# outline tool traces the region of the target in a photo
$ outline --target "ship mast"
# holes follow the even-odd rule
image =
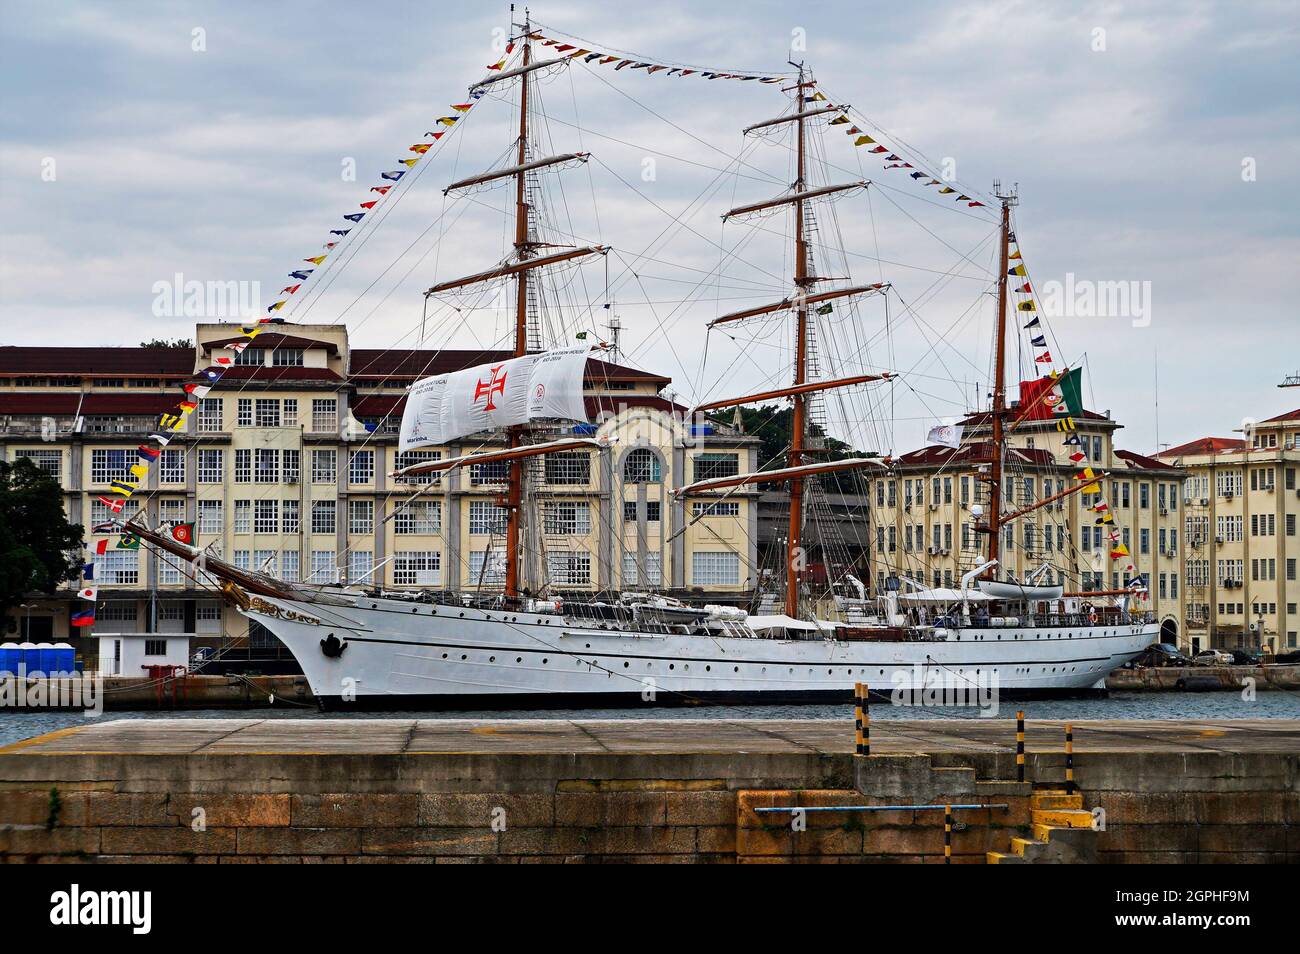
[[[1010,209],[1018,202],[1014,193],[1001,193],[999,184],[995,184],[995,192],[1001,202],[1000,257],[995,326],[995,366],[992,397],[991,420],[991,441],[992,449],[989,479],[990,491],[987,528],[988,536],[988,561],[999,561],[1002,524],[1003,462],[1006,442],[1004,425],[1007,414],[1005,375],[1006,347],[1006,319],[1010,233]],[[992,564],[984,575],[986,579],[997,574],[997,564]]]
[[[798,296],[794,376],[793,384],[797,388],[807,383],[807,347],[808,305],[804,297],[809,287],[807,247],[805,232],[805,200],[801,197],[794,202],[795,225],[794,240],[794,280]],[[795,475],[789,481],[789,518],[786,560],[786,616],[797,617],[799,605],[799,567],[804,563],[801,547],[804,479]],[[796,118],[797,161],[796,194],[801,196],[807,189],[805,162],[806,117],[802,115],[804,89],[811,84],[806,82],[804,68],[800,64],[797,84],[794,88]],[[807,395],[801,391],[792,394],[793,410],[788,466],[794,469],[802,464],[805,445]]]
[[[521,262],[530,256],[530,213],[526,194],[528,117],[531,53],[531,27],[527,10],[523,27],[523,41],[519,125],[517,152],[515,231],[514,247],[516,259]],[[504,593],[507,598],[518,597],[520,589],[520,549],[522,510],[523,460],[513,458],[509,465],[509,481],[504,503],[507,509],[506,560]],[[522,357],[527,352],[527,316],[528,294],[531,268],[517,272],[514,354]],[[509,429],[510,448],[518,448],[522,440],[522,428],[516,424]]]

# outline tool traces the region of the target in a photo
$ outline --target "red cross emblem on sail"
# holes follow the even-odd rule
[[[494,396],[498,394],[504,395],[507,373],[501,370],[505,365],[499,365],[490,369],[491,376],[488,381],[477,381],[475,390],[474,401],[476,402],[481,398],[486,397],[486,403],[484,408],[487,412],[497,410],[494,401]]]

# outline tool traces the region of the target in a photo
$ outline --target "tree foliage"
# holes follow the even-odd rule
[[[149,340],[140,342],[140,347],[148,349],[192,349],[194,346],[192,340],[187,338],[179,338],[172,340],[161,338],[154,338]]]
[[[19,458],[14,461],[0,461],[0,612],[18,604],[29,593],[50,594],[65,582],[76,578],[80,571],[83,528],[66,520],[62,491],[56,481],[27,458]]]

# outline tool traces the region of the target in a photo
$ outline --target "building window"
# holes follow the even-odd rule
[[[467,585],[474,587],[486,584],[500,584],[505,582],[505,562],[504,555],[498,551],[471,551],[469,555]]]
[[[254,403],[254,421],[256,427],[279,427],[281,422],[280,403],[279,399],[256,399]]]
[[[705,517],[739,517],[739,501],[723,501],[713,502],[697,501],[692,503],[692,516],[696,518]]]
[[[224,530],[223,513],[223,502],[219,500],[201,500],[197,502],[198,522],[198,532],[208,534],[219,534]]]
[[[162,657],[167,655],[167,643],[166,639],[149,638],[144,640],[144,646],[143,655],[149,657]]]
[[[350,550],[348,554],[348,581],[355,584],[368,582],[374,567],[373,552],[368,550]]]
[[[185,451],[177,449],[175,450],[162,450],[159,456],[158,463],[159,482],[167,484],[185,484]]]
[[[301,451],[286,449],[282,451],[283,479],[284,483],[297,483],[300,478],[300,467]]]
[[[647,449],[640,448],[630,452],[624,462],[623,473],[624,482],[633,484],[659,482],[661,478],[659,460],[653,452]]]
[[[312,484],[331,484],[337,481],[337,452],[333,450],[312,450]]]
[[[730,552],[696,551],[692,553],[692,582],[699,586],[722,585],[738,585],[740,581],[740,560],[738,554]]]
[[[139,583],[139,551],[131,550],[108,550],[102,561],[103,574],[101,581],[106,584],[128,585]]]
[[[210,433],[221,432],[223,425],[223,400],[219,398],[204,398],[199,401],[197,420],[197,430],[201,433]]]
[[[311,503],[311,533],[316,534],[332,534],[336,532],[336,500],[318,500]]]
[[[282,503],[282,533],[300,533],[300,501],[296,499],[284,499]]]
[[[304,351],[301,349],[290,349],[276,348],[272,354],[272,363],[274,367],[300,367],[304,365]]]
[[[417,463],[440,460],[442,455],[440,451],[408,451],[396,456],[394,462],[396,469],[400,469]],[[414,485],[427,485],[439,482],[439,476],[437,472],[393,478],[394,480],[402,483]]]
[[[697,453],[693,459],[693,480],[697,481],[736,476],[739,472],[738,454],[724,453]]]
[[[254,522],[253,533],[274,533],[278,532],[279,519],[278,521],[279,501],[274,499],[266,500],[260,499],[255,501]]]
[[[130,600],[109,600],[101,603],[96,611],[97,620],[111,622],[135,622],[137,618],[137,610],[135,602]]]
[[[435,534],[441,532],[441,505],[439,501],[412,501],[397,511],[393,519],[395,534]]]
[[[337,568],[336,555],[334,551],[313,550],[311,554],[311,575],[308,582],[319,583],[332,583],[337,581]]]
[[[265,353],[264,349],[258,348],[246,348],[234,356],[234,365],[239,366],[263,366],[265,363]]]
[[[625,553],[622,560],[623,578],[624,586],[646,585],[653,586],[662,584],[662,554],[656,551],[645,553],[644,558],[635,553]]]
[[[650,500],[646,502],[646,518],[648,522],[660,522],[661,518],[661,512],[662,506],[660,501],[656,500]]]
[[[352,453],[349,463],[349,484],[370,484],[374,481],[375,461],[374,451],[365,450]]]
[[[280,453],[277,449],[256,448],[254,458],[254,470],[253,481],[260,484],[274,484],[279,483]]]
[[[252,451],[248,449],[235,449],[234,454],[234,483],[250,483],[252,479]]]
[[[135,462],[136,456],[134,451],[115,449],[94,449],[91,453],[91,483],[101,484],[117,481],[125,481],[130,479],[129,467]]]
[[[397,551],[394,555],[393,579],[394,585],[438,586],[441,582],[441,553],[434,551]]]
[[[287,550],[281,552],[281,562],[280,579],[287,582],[295,582],[299,580],[300,570],[300,553],[296,550]]]
[[[313,432],[322,433],[335,432],[338,426],[337,405],[337,399],[312,399],[312,415],[311,428]]]
[[[508,483],[509,477],[510,463],[505,461],[497,461],[471,465],[470,472],[471,486],[499,485]]]
[[[367,499],[353,499],[348,502],[349,518],[349,534],[370,534],[374,532],[374,501]]]
[[[547,553],[547,568],[549,581],[554,586],[578,586],[591,584],[591,554],[555,553]]]
[[[224,478],[224,455],[222,449],[211,449],[207,450],[199,449],[197,453],[197,482],[203,484],[220,484]]]
[[[298,425],[298,399],[288,398],[283,400],[282,411],[282,416],[283,426],[290,427],[294,427]]]
[[[505,532],[507,524],[507,514],[504,508],[497,507],[493,501],[472,500],[470,504],[469,519],[469,533],[477,535],[499,534]]]
[[[57,481],[61,481],[62,461],[62,452],[57,450],[21,450],[17,452],[17,457],[29,459],[39,469]]]
[[[590,453],[558,453],[548,455],[544,458],[545,464],[545,483],[553,485],[582,485],[590,482]]]
[[[234,525],[233,529],[235,533],[251,533],[252,501],[246,499],[234,501]]]
[[[242,427],[248,427],[253,425],[253,412],[252,407],[253,403],[251,398],[239,398],[237,402],[237,426]]]
[[[555,501],[544,504],[543,515],[543,533],[551,535],[575,535],[591,533],[590,505],[583,501]]]
[[[623,517],[625,522],[631,523],[635,523],[637,519],[637,505],[635,501],[626,501],[623,505]]]

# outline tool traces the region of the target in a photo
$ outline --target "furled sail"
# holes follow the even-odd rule
[[[410,388],[401,424],[399,450],[442,444],[472,433],[521,424],[543,417],[587,421],[583,388],[586,367],[591,348],[582,346],[531,354],[421,379]]]

